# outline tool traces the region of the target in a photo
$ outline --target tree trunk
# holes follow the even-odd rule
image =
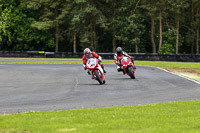
[[[135,7],[133,11],[131,11],[131,14],[135,13],[136,10],[141,0],[138,0]]]
[[[176,54],[178,54],[179,42],[179,18],[177,14],[176,19]]]
[[[94,49],[94,42],[93,39],[94,41],[93,36],[93,28],[91,23],[90,26],[90,37],[91,47],[93,51]]]
[[[138,45],[136,43],[135,48],[135,53],[138,53]]]
[[[194,36],[193,25],[193,21],[194,17],[193,19],[194,13],[194,7],[193,0],[190,2],[192,2],[191,5],[192,6],[191,9],[191,15],[190,28],[191,44],[191,54],[194,54]]]
[[[55,35],[56,41],[56,45],[55,52],[58,52],[59,38],[59,25],[60,24],[56,23],[56,31]]]
[[[168,23],[168,20],[166,19],[168,19],[166,15],[165,18],[165,22],[168,29],[169,31],[170,27]]]
[[[162,45],[162,12],[161,8],[159,12],[159,16],[160,30],[160,36],[159,47],[159,51]]]
[[[76,33],[74,33],[73,42],[73,53],[76,53]]]
[[[197,28],[197,32],[196,30],[197,33],[196,44],[196,54],[199,54],[199,28]]]
[[[116,43],[115,38],[115,34],[113,33],[112,41],[113,49],[113,53],[115,53],[116,49]]]
[[[56,22],[55,27],[55,37],[56,41],[55,44],[56,42],[55,52],[58,52],[59,38],[59,26],[58,22]],[[55,8],[55,19],[58,15],[58,10],[59,9]]]
[[[154,38],[155,34],[155,17],[154,13],[151,17],[151,35],[152,49],[152,53],[156,53],[156,46]]]
[[[95,30],[93,32],[93,37],[94,47],[95,51],[97,51],[98,43]]]
[[[199,25],[197,25],[196,34],[196,54],[199,54]],[[197,8],[197,24],[199,24],[199,8]]]

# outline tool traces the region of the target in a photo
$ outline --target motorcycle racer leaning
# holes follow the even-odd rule
[[[99,63],[102,68],[105,74],[106,72],[104,68],[103,64],[101,64],[101,56],[100,56],[96,53],[95,52],[90,50],[89,48],[85,48],[84,51],[83,60],[82,58],[83,62],[83,66],[86,71],[86,68],[87,70],[86,63],[89,58],[93,58],[94,57],[98,59],[99,61]],[[90,76],[90,72],[88,71],[87,72]]]
[[[136,68],[134,64],[134,58],[127,54],[126,52],[122,51],[122,48],[121,47],[117,47],[116,52],[114,55],[114,61],[117,66],[117,70],[118,72],[122,71],[124,75],[125,73],[123,69],[121,64],[121,60],[123,56],[129,57],[133,63],[134,67]]]

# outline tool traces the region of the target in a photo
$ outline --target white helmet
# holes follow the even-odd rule
[[[84,51],[84,55],[88,58],[90,58],[91,54],[91,50],[89,48],[85,48]]]

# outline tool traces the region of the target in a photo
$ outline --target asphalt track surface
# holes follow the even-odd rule
[[[157,68],[153,67],[137,66],[136,75],[136,79],[131,79],[126,75],[117,72],[115,65],[105,65],[107,72],[105,77],[106,81],[106,85],[99,85],[99,83],[91,78],[82,67],[80,64],[4,64],[0,66],[0,114],[15,113],[34,111],[45,111],[62,110],[86,108],[92,108],[116,106],[138,105],[143,104],[160,103],[174,101],[200,100],[200,84],[194,82],[176,75],[169,73]]]

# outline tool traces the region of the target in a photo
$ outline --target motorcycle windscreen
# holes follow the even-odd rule
[[[97,66],[97,62],[96,59],[92,58],[88,60],[87,63],[87,68],[89,69],[93,69]]]
[[[123,59],[121,61],[122,65],[128,65],[130,61],[128,57],[123,57]]]

